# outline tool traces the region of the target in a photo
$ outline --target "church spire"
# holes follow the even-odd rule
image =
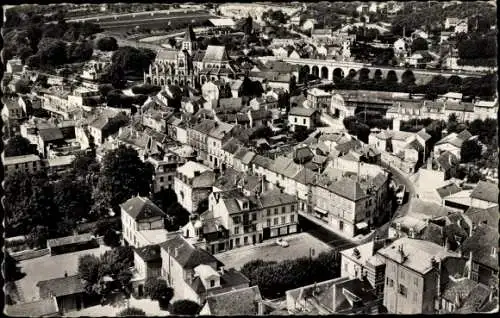
[[[192,51],[196,49],[196,37],[191,24],[189,24],[185,33],[185,35],[182,44],[182,50],[187,50],[191,56],[192,52]]]

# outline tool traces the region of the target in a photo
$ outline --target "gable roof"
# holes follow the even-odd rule
[[[344,178],[337,181],[332,182],[328,187],[329,190],[338,195],[348,199],[348,200],[355,201],[365,198],[369,196],[361,187],[357,181],[350,178]]]
[[[41,299],[36,301],[5,306],[5,314],[12,317],[30,317],[53,316],[57,316],[59,313],[59,309],[57,303],[56,297],[49,297],[51,298]]]
[[[210,315],[223,316],[233,316],[242,315],[253,316],[258,314],[258,304],[262,299],[258,286],[253,286],[209,296],[206,299],[206,304],[210,310]]]
[[[471,252],[472,252],[473,261],[494,269],[498,270],[499,266],[498,261],[498,254],[494,256],[492,254],[492,247],[497,247],[497,253],[498,253],[498,247],[499,235],[497,225],[492,226],[481,224],[475,228],[475,230],[472,235],[464,241],[461,247],[462,254],[468,257]]]
[[[155,217],[164,217],[165,213],[148,198],[140,197],[142,196],[138,196],[130,199],[120,205],[121,208],[135,220],[138,221],[144,219]]]
[[[209,264],[213,263],[220,264],[222,263],[206,251],[198,248],[194,247],[179,235],[177,235],[160,244],[160,247],[165,251],[181,265],[185,269],[193,269],[201,264]]]
[[[203,58],[203,62],[225,62],[230,61],[230,59],[225,47],[226,46],[220,46],[208,45]]]
[[[315,113],[317,112],[317,110],[303,107],[292,107],[289,112],[289,116],[293,116],[310,117]]]
[[[474,189],[471,194],[471,198],[477,199],[489,202],[498,203],[498,198],[499,192],[498,185],[490,182],[484,181],[479,181],[477,185]]]
[[[149,245],[138,248],[135,248],[134,251],[146,262],[150,262],[161,261],[161,257],[160,246],[157,244],[152,244],[154,245]]]
[[[495,226],[499,223],[499,210],[498,206],[494,206],[486,209],[483,209],[475,207],[471,207],[465,211],[465,215],[475,224],[481,224],[481,223],[490,225]]]
[[[39,132],[40,137],[46,142],[60,140],[64,138],[62,133],[60,129],[55,127],[54,128],[50,128],[40,129]]]
[[[57,297],[77,294],[85,292],[84,285],[81,279],[76,275],[64,277],[47,280],[39,281],[36,285],[40,290],[40,294],[41,298],[45,298],[50,295]]]

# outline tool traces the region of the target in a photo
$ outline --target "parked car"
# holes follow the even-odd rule
[[[282,247],[288,247],[289,245],[287,241],[281,238],[278,238],[276,241],[277,244]]]

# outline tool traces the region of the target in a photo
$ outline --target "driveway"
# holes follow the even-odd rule
[[[315,256],[322,252],[331,250],[332,248],[325,243],[314,237],[308,233],[304,232],[283,237],[290,245],[286,248],[279,246],[275,243],[275,239],[271,239],[263,243],[259,244],[242,247],[222,253],[215,254],[215,256],[229,268],[233,267],[239,269],[245,264],[250,261],[260,259],[266,261],[277,261],[290,260],[306,256],[308,256],[312,247],[315,251]]]

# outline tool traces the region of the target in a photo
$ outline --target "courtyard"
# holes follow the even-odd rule
[[[71,253],[52,256],[48,255],[19,262],[19,266],[22,273],[27,274],[21,279],[15,282],[20,298],[27,302],[35,300],[39,298],[39,294],[38,287],[35,286],[39,281],[62,277],[64,277],[65,273],[71,276],[77,274],[78,268],[78,261],[79,257],[88,254],[99,256],[111,248],[105,246],[101,246],[98,248],[90,249]]]
[[[314,237],[308,233],[304,232],[283,237],[283,239],[287,241],[289,245],[288,247],[282,247],[276,244],[275,239],[271,239],[265,242],[259,244],[246,246],[214,255],[229,268],[234,268],[238,270],[246,263],[250,261],[260,259],[266,261],[274,261],[278,262],[286,260],[290,260],[311,255],[310,254],[310,248],[314,249],[314,257],[323,252],[329,251],[333,249],[325,243]]]

